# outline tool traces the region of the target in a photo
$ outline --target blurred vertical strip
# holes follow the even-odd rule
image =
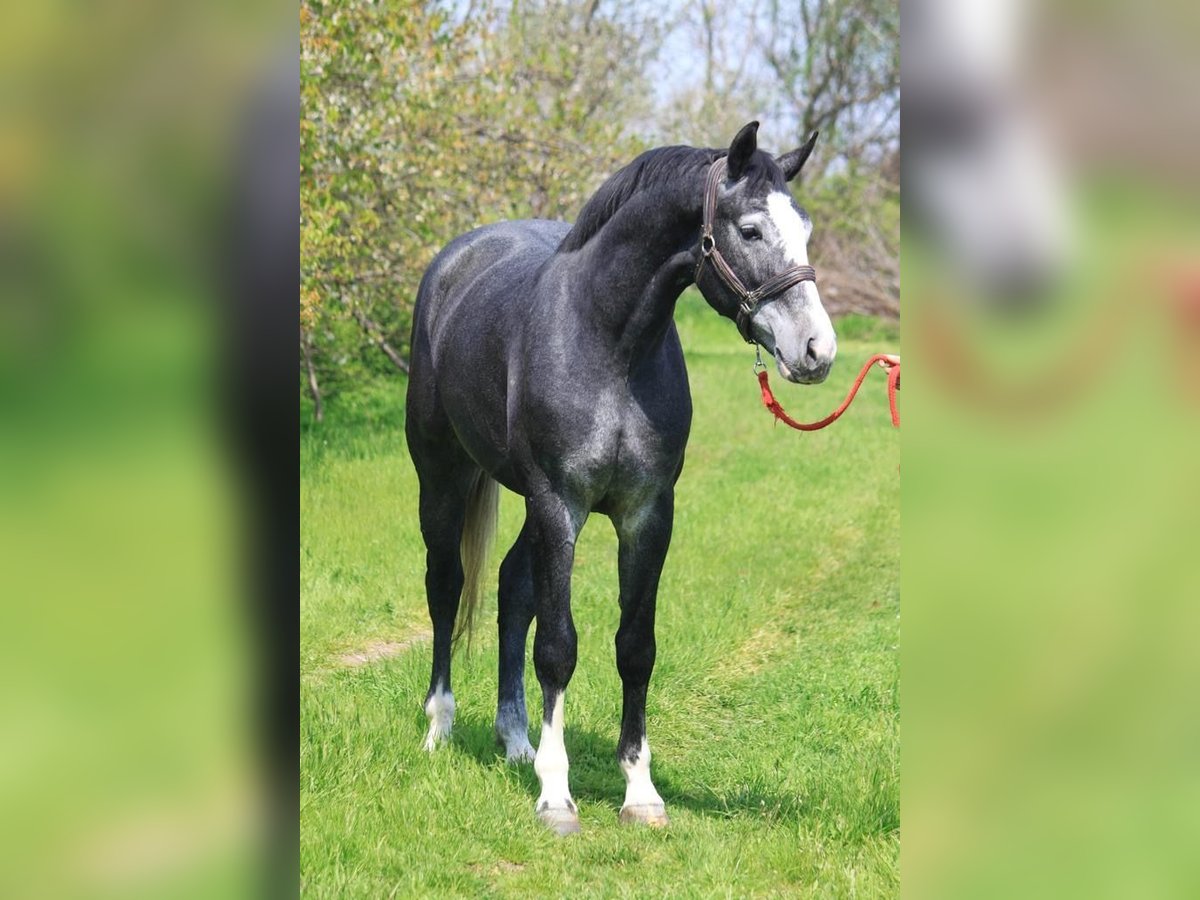
[[[295,658],[295,309],[298,273],[297,11],[280,3],[208,4],[125,2],[86,6],[53,1],[6,8],[0,39],[0,390],[0,864],[0,896],[255,895],[261,893],[265,782],[256,752],[259,722],[295,731],[295,697],[263,688],[264,634]],[[278,781],[295,800],[294,740]],[[268,886],[294,893],[295,869],[270,872]],[[283,518],[288,544],[264,537]]]
[[[1195,4],[905,0],[902,7],[905,422],[903,454],[903,867],[905,891],[915,897],[1185,897],[1200,893],[1200,863],[1193,836],[1200,831],[1200,653],[1200,573],[1195,546],[1200,530],[1200,135],[1200,15]]]
[[[300,115],[299,37],[274,47],[264,59],[238,115],[223,256],[230,282],[225,286],[218,373],[228,434],[240,475],[236,482],[243,526],[237,561],[245,589],[245,625],[250,628],[256,655],[250,667],[250,720],[263,751],[259,779],[270,801],[267,809],[268,893],[293,896],[297,886],[299,834],[299,545],[299,419],[295,401],[297,357],[295,322],[299,306],[300,254]]]

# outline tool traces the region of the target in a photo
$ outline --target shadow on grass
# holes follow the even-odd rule
[[[722,794],[709,790],[684,787],[661,773],[655,773],[655,784],[669,811],[683,809],[711,818],[725,819],[746,818],[795,826],[807,823],[817,827],[827,826],[831,819],[842,818],[844,823],[836,829],[844,840],[865,840],[897,832],[899,824],[888,803],[878,796],[856,804],[846,793],[844,784],[813,783],[803,795],[748,786]],[[609,737],[568,726],[565,737],[570,755],[572,793],[576,800],[608,806],[616,818],[624,799],[624,780],[617,763],[615,742]],[[467,715],[455,720],[453,743],[457,751],[485,768],[507,766],[503,749],[495,740],[492,721]],[[539,794],[539,783],[531,762],[509,767],[528,794],[531,807]]]
[[[570,754],[572,792],[575,798],[611,806],[615,814],[624,800],[624,782],[616,760],[615,745],[611,740],[590,731],[575,729],[567,726],[565,736]],[[487,768],[507,765],[503,748],[496,740],[492,721],[461,714],[454,722],[453,743],[457,751]],[[537,798],[540,788],[532,762],[509,766],[530,796],[531,806]]]

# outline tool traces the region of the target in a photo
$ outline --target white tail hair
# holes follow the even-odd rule
[[[477,612],[483,573],[494,540],[498,518],[499,484],[481,469],[476,475],[469,489],[460,549],[464,580],[452,643],[456,646],[465,634],[469,650]]]

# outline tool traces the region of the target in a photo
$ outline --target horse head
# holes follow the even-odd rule
[[[777,158],[757,149],[757,122],[751,122],[736,134],[725,157],[715,161],[706,187],[704,225],[696,283],[711,307],[736,321],[746,341],[760,345],[774,356],[780,375],[795,383],[819,383],[827,377],[837,350],[834,328],[822,304],[806,249],[813,225],[806,212],[793,200],[787,185],[800,171],[815,145],[816,133],[802,146]]]

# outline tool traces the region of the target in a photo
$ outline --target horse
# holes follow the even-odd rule
[[[681,473],[692,413],[687,371],[672,315],[678,296],[694,282],[714,311],[735,321],[744,338],[772,354],[782,377],[800,384],[823,382],[837,353],[835,331],[820,299],[806,247],[813,225],[787,189],[808,158],[818,135],[777,159],[757,148],[757,121],[741,128],[726,150],[673,146],[649,150],[611,176],[584,205],[575,223],[526,219],[486,225],[456,238],[435,257],[422,278],[414,307],[405,434],[419,483],[419,518],[426,551],[425,587],[433,631],[432,672],[423,708],[430,722],[425,745],[430,751],[449,738],[455,711],[450,672],[453,648],[473,627],[485,557],[496,526],[499,484],[525,499],[525,521],[498,569],[499,678],[495,734],[509,762],[532,761],[541,787],[534,812],[559,835],[579,831],[579,817],[569,787],[564,731],[564,695],[576,665],[577,637],[571,614],[571,580],[575,542],[591,512],[608,516],[617,532],[620,618],[614,643],[624,702],[617,756],[627,784],[619,821],[665,826],[667,810],[651,779],[644,706],[656,654],[654,628],[657,591],[672,532],[674,486]],[[534,662],[543,697],[543,727],[536,752],[529,742],[523,678],[528,629],[535,617]]]

